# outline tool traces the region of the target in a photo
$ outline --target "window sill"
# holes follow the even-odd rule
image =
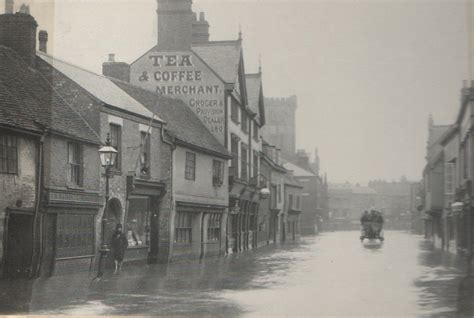
[[[85,190],[86,189],[82,186],[77,185],[73,184],[67,184],[67,189],[70,190],[80,192],[84,192]]]
[[[191,246],[192,244],[192,242],[187,243],[179,242],[174,242],[174,245],[177,246]]]
[[[150,247],[147,245],[137,245],[135,246],[128,246],[127,249],[142,249]]]
[[[121,170],[115,169],[111,169],[110,172],[111,175],[114,176],[122,176],[123,172]]]

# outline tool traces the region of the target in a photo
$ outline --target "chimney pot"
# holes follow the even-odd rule
[[[12,0],[5,0],[5,14],[13,14],[14,8],[14,1]]]
[[[115,54],[111,53],[109,54],[108,55],[108,62],[115,62]]]
[[[33,67],[35,66],[36,56],[36,46],[38,41],[36,36],[37,22],[31,15],[22,13],[16,14],[0,14],[0,45],[8,47],[16,51],[25,61],[29,65]]]
[[[48,35],[47,31],[43,30],[41,30],[38,35],[39,43],[39,51],[44,52],[42,53],[47,53],[47,49]]]

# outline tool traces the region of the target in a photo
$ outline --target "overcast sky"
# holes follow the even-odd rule
[[[211,40],[236,39],[241,25],[243,35],[246,72],[255,72],[261,55],[264,77],[264,94],[271,97],[297,95],[299,103],[297,114],[297,147],[313,152],[315,147],[319,148],[323,171],[327,171],[330,181],[347,181],[364,183],[371,179],[398,179],[402,174],[413,180],[420,179],[424,161],[428,115],[432,113],[436,123],[445,124],[452,122],[459,107],[459,92],[463,79],[467,78],[468,53],[466,1],[448,0],[374,1],[262,0],[194,0],[194,11],[204,11],[211,26]],[[49,30],[51,42],[48,50],[58,57],[99,73],[108,53],[115,53],[118,60],[131,62],[156,43],[156,0],[89,0],[85,1],[57,0],[53,6],[50,1],[34,0],[31,6],[32,14],[36,16],[41,29]]]

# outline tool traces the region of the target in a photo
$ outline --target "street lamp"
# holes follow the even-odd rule
[[[264,187],[265,188],[260,189],[259,194],[260,192],[260,198],[262,199],[266,199],[268,198],[270,194],[270,190],[268,188]]]
[[[457,201],[459,202],[455,202],[451,204],[451,209],[453,213],[459,213],[463,211],[464,204],[465,203]]]
[[[101,221],[101,246],[99,250],[100,254],[97,279],[103,277],[103,262],[106,257],[109,250],[105,238],[105,228],[107,221],[106,214],[108,209],[109,193],[109,180],[112,176],[111,169],[115,164],[118,152],[115,148],[111,146],[110,134],[108,132],[105,145],[100,148],[99,151],[100,159],[102,167],[104,167],[105,171],[106,184],[105,199],[105,205]]]

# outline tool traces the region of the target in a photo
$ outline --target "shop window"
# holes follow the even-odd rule
[[[149,245],[150,232],[149,219],[149,210],[147,205],[149,201],[145,200],[135,200],[131,201],[129,210],[127,216],[127,238],[129,247],[140,246],[145,246]]]
[[[241,176],[240,174],[241,179],[246,180],[248,179],[248,152],[247,147],[246,145],[242,143],[241,146]]]
[[[72,142],[67,142],[68,162],[68,182],[75,185],[82,185],[82,171],[81,166],[82,156],[81,147],[78,143]]]
[[[150,171],[150,154],[151,150],[150,141],[150,134],[146,132],[141,132],[141,171],[140,169],[141,174],[145,175],[149,175]]]
[[[184,212],[178,212],[176,213],[175,222],[175,242],[178,243],[192,243],[192,219],[193,215],[192,213]]]
[[[208,241],[218,241],[220,240],[221,228],[220,224],[221,220],[221,214],[217,213],[211,213],[213,214],[209,214],[208,224],[207,235]]]
[[[196,159],[196,155],[194,153],[186,152],[185,171],[185,179],[188,180],[195,180]]]
[[[217,160],[213,160],[213,185],[216,186],[220,186],[223,184],[224,172],[224,165],[222,161]]]
[[[121,138],[122,140],[121,131],[121,126],[113,124],[110,124],[110,132],[111,146],[115,148],[118,151],[114,167],[117,170],[121,170]]]
[[[16,136],[4,133],[5,132],[0,132],[0,173],[13,174],[18,174],[18,151],[17,149],[18,145],[18,141]]]
[[[83,256],[90,256],[94,255],[94,215],[63,214],[58,214],[57,218],[56,237],[56,258],[76,257]]]

